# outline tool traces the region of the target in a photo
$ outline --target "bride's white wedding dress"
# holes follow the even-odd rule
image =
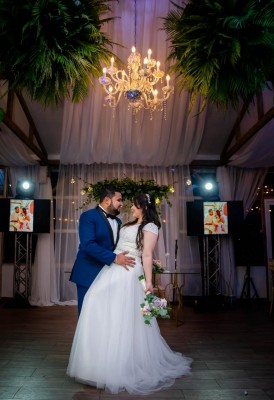
[[[138,277],[143,274],[140,251],[136,249],[136,239],[138,224],[121,228],[119,241],[115,252],[127,251],[135,257],[136,265],[128,271],[115,263],[110,266],[105,266],[86,294],[73,341],[67,373],[78,381],[115,393],[125,390],[131,394],[147,394],[170,387],[178,377],[190,374],[191,359],[171,350],[161,335],[157,322],[154,317],[151,326],[145,324],[140,309],[140,305],[143,301],[145,294]],[[150,223],[143,228],[158,234],[158,229],[156,224]]]

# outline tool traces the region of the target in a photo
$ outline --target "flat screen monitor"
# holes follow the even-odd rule
[[[50,233],[50,200],[44,199],[6,199],[0,199],[0,232],[11,232],[34,233]]]
[[[206,201],[198,200],[200,201],[187,202],[187,235],[190,236],[215,235],[225,235],[229,234],[232,235],[236,233],[238,228],[243,222],[244,218],[243,205],[243,201]]]

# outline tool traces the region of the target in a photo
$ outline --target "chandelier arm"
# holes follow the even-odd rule
[[[118,71],[112,74],[109,74],[111,78],[112,79],[116,82],[118,83],[122,82],[123,84],[126,80],[126,82],[129,82],[129,77],[125,72],[126,71],[119,70]],[[119,72],[120,74],[121,72],[123,79],[118,76]],[[124,72],[124,75],[123,73]],[[125,78],[127,79],[124,79]]]

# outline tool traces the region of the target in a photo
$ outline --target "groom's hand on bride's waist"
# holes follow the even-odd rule
[[[124,251],[124,252],[117,254],[117,255],[114,261],[117,264],[123,267],[128,270],[129,270],[129,267],[134,267],[135,263],[135,259],[133,257],[129,256],[127,256],[128,252],[129,251]]]

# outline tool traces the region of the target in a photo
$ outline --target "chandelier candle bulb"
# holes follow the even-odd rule
[[[146,56],[144,59],[144,67],[146,70],[148,62],[148,58]]]
[[[167,84],[162,87],[162,79],[166,73],[160,69],[161,65],[160,61],[157,61],[151,57],[152,51],[150,48],[148,51],[148,57],[142,58],[140,53],[138,53],[134,45],[128,58],[127,70],[120,70],[115,67],[115,60],[113,56],[108,67],[103,69],[103,75],[98,79],[108,96],[105,97],[105,102],[109,107],[116,108],[121,99],[124,98],[128,101],[128,109],[131,109],[135,115],[142,109],[150,110],[150,114],[156,110],[165,111],[165,103],[168,99],[170,95],[174,91],[174,87],[169,84],[170,76],[166,75]],[[164,119],[166,119],[166,112],[164,112]]]

